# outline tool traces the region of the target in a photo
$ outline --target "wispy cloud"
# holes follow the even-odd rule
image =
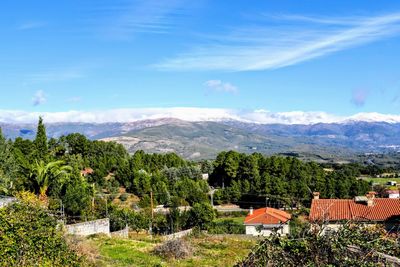
[[[220,80],[209,80],[204,83],[208,90],[212,90],[218,92],[222,92],[226,93],[237,94],[239,90],[238,89],[236,86],[228,82],[224,82]]]
[[[45,103],[47,100],[46,96],[43,90],[38,90],[35,94],[32,99],[32,104],[35,106],[37,106]]]
[[[189,52],[183,53],[153,65],[156,69],[165,70],[209,70],[242,71],[276,69],[292,65],[356,46],[386,38],[400,33],[400,13],[391,14],[373,17],[360,17],[337,19],[321,18],[298,16],[280,16],[279,20],[300,21],[306,21],[310,23],[269,24],[264,21],[257,26],[243,27],[232,32],[225,33],[202,40],[207,45],[195,45]]]
[[[355,106],[359,107],[364,106],[368,96],[369,92],[368,90],[364,89],[356,89],[352,91],[351,104],[352,102]]]
[[[350,116],[339,116],[329,113],[316,111],[316,112],[293,111],[289,112],[272,112],[265,110],[240,110],[234,109],[212,108],[174,107],[170,108],[146,108],[118,109],[98,111],[77,111],[55,112],[30,112],[14,110],[0,110],[0,122],[11,123],[36,123],[38,117],[43,116],[46,123],[67,122],[101,123],[116,122],[120,123],[154,119],[171,118],[179,119],[187,121],[220,121],[233,120],[264,124],[304,124],[327,123],[339,123],[351,121],[365,121],[374,122],[379,121],[391,123],[400,123],[400,115],[373,113],[360,113]]]
[[[29,30],[34,29],[41,28],[46,25],[45,24],[44,22],[36,21],[30,21],[22,23],[16,27],[18,28],[16,29],[21,30]]]
[[[117,17],[108,22],[106,29],[107,35],[114,38],[125,39],[130,38],[135,33],[155,33],[160,34],[167,33],[176,26],[176,20],[183,15],[185,8],[189,5],[182,0],[170,0],[166,1],[152,0],[136,0],[134,1],[130,1],[128,5],[124,5],[121,12],[117,16]]]

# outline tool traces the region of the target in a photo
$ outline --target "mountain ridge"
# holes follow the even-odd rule
[[[400,123],[354,121],[346,123],[287,124],[270,124],[248,123],[234,120],[216,121],[187,121],[169,117],[152,120],[143,120],[126,123],[50,123],[46,124],[48,137],[57,137],[71,133],[81,133],[91,139],[120,142],[132,153],[140,149],[150,152],[164,153],[169,152],[175,152],[187,158],[193,159],[210,158],[214,157],[219,151],[231,149],[246,153],[259,152],[265,154],[304,155],[319,159],[326,159],[338,157],[347,158],[353,155],[367,153],[379,153],[396,152],[400,150]],[[36,125],[32,124],[0,124],[6,137],[13,138],[21,137],[31,139],[35,137]]]

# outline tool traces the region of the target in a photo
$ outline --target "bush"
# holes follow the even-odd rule
[[[269,237],[260,242],[244,260],[236,265],[237,266],[290,266],[384,266],[393,266],[382,257],[381,253],[396,257],[400,257],[400,250],[399,235],[394,233],[390,234],[380,227],[374,226],[365,227],[356,224],[354,225],[345,225],[337,231],[331,231],[321,234],[316,228],[312,231],[309,230],[296,236],[288,236],[282,237],[275,235]],[[351,251],[351,247],[356,248]]]
[[[208,233],[213,234],[245,234],[245,226],[242,224],[230,219],[224,219],[226,220],[212,222],[207,228]]]
[[[79,256],[68,246],[66,241],[55,218],[49,215],[46,210],[37,205],[21,203],[15,203],[0,209],[0,266],[83,266],[85,262],[84,258]]]
[[[155,254],[165,258],[184,259],[192,256],[194,252],[194,250],[190,244],[184,240],[182,239],[175,239],[173,240],[169,240],[158,246],[153,251]]]

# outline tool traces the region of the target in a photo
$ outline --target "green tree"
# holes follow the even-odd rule
[[[1,127],[0,130],[0,194],[10,194],[15,187],[15,180],[17,176],[18,169],[19,169],[13,153],[12,152],[12,143],[6,140],[2,133]]]
[[[42,199],[47,199],[47,192],[50,186],[60,186],[66,182],[72,170],[70,166],[64,164],[64,162],[60,160],[47,163],[47,164],[42,160],[36,161],[32,168],[30,176],[33,178],[36,183],[36,187],[39,194]]]
[[[189,213],[189,221],[191,224],[191,226],[197,226],[201,228],[199,229],[206,229],[207,225],[212,222],[215,218],[215,212],[214,210],[209,203],[203,203],[205,202],[201,203],[195,203]]]
[[[35,147],[35,156],[37,160],[41,160],[46,162],[48,159],[49,153],[48,149],[48,145],[45,124],[44,126],[42,117],[39,117],[39,120],[37,128],[37,132],[36,137],[34,141]]]

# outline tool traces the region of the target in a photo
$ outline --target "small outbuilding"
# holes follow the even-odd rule
[[[260,236],[268,236],[275,232],[282,235],[286,235],[289,234],[289,222],[291,218],[290,214],[281,210],[276,209],[268,207],[254,210],[251,207],[249,213],[245,219],[244,223],[247,235]]]

